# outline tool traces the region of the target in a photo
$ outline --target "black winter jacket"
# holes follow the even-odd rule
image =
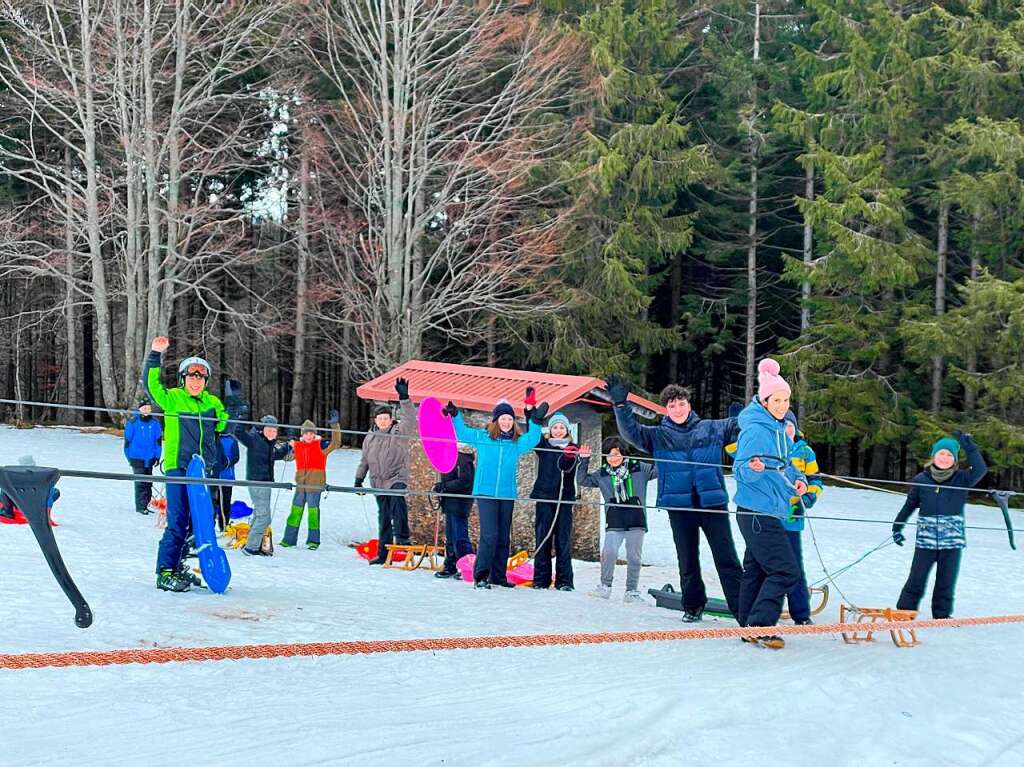
[[[254,428],[248,430],[242,423],[235,426],[235,437],[247,448],[246,465],[247,469],[246,476],[249,481],[274,481],[275,477],[274,464],[276,460],[288,460],[292,458],[290,445],[286,443],[279,443],[268,440],[261,431]]]
[[[449,472],[443,475],[436,488],[439,493],[450,493],[458,495],[468,495],[472,493],[475,471],[474,459],[471,454],[459,451],[458,457],[456,466]],[[467,517],[472,510],[473,498],[458,498],[442,497],[440,501],[442,511]]]

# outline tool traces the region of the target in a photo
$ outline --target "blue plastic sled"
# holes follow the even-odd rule
[[[194,539],[203,579],[208,588],[217,593],[223,593],[227,590],[231,577],[231,571],[226,553],[218,546],[214,524],[214,515],[213,506],[208,486],[203,484],[187,484],[187,491],[192,522]],[[199,478],[206,478],[205,464],[201,457],[194,455],[190,462],[186,473],[188,477]]]

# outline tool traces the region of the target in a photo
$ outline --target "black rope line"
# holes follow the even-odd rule
[[[930,489],[953,490],[989,494],[996,492],[1005,493],[1012,497],[1024,495],[1023,491],[948,485],[939,486],[925,483],[870,478],[851,475],[839,475],[819,472],[808,476],[843,481],[894,485],[910,487],[925,487]],[[135,415],[139,409],[124,409],[7,399],[0,399],[0,404],[10,404],[49,408]],[[639,459],[660,464],[674,464],[734,470],[734,464],[725,464],[665,458],[642,457]],[[282,429],[303,430],[301,425],[279,423],[270,425],[257,421],[228,418],[226,424],[254,426],[260,429],[267,427]],[[380,436],[417,441],[438,441],[449,442],[450,439],[388,432]],[[168,417],[198,420],[202,417],[197,414],[170,414],[162,412],[154,404],[153,417]],[[378,432],[371,430],[339,429],[336,430],[343,435],[364,436]],[[534,452],[564,452],[557,448],[535,447]],[[317,433],[333,434],[334,429],[317,427]],[[591,457],[603,458],[608,455],[598,452],[592,452]],[[870,488],[877,491],[885,488]]]
[[[141,479],[142,475],[72,469],[58,469],[62,477],[117,481],[178,484],[195,484],[238,487],[261,487],[275,489],[295,490],[300,484],[289,482],[276,482],[245,480],[233,480],[181,476],[155,475]],[[323,491],[355,495],[394,496],[472,500],[496,497],[454,493],[438,493],[408,489],[392,489],[325,484]],[[738,516],[743,515],[779,518],[775,514],[745,509],[713,509],[679,506],[650,505],[644,504],[636,507],[648,511],[688,511]],[[835,521],[892,525],[893,520],[806,514],[808,520]],[[965,525],[965,530],[1006,532],[1006,528],[974,525]],[[585,500],[577,499],[572,501],[564,500],[562,504],[576,506],[592,506],[596,504]],[[498,499],[524,503],[532,502],[537,499],[516,496]],[[905,526],[916,527],[918,522],[908,521]],[[1024,528],[1014,528],[1014,532],[1023,532]]]

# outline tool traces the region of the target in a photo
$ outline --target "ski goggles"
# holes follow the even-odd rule
[[[209,376],[208,370],[201,366],[197,365],[192,365],[186,371],[183,377],[197,379],[208,380]]]

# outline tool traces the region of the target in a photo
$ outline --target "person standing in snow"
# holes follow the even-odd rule
[[[409,381],[398,377],[394,386],[399,399],[400,418],[396,421],[389,407],[378,407],[374,414],[374,429],[364,438],[360,463],[356,471],[354,487],[363,487],[366,475],[370,475],[372,487],[379,490],[406,491],[409,485],[410,439],[417,434],[417,410],[409,396]],[[378,555],[368,564],[380,565],[386,562],[388,544],[407,545],[411,542],[406,497],[404,492],[399,494],[376,494],[378,509]]]
[[[187,467],[193,455],[199,455],[206,463],[208,477],[212,473],[217,457],[217,435],[226,428],[228,416],[220,399],[207,389],[212,370],[208,362],[198,357],[185,358],[178,366],[178,387],[167,389],[160,382],[162,354],[169,348],[169,340],[162,336],[154,339],[146,361],[143,376],[148,394],[164,413],[163,470],[166,476],[185,476]],[[166,491],[167,508],[166,512],[167,524],[159,544],[157,560],[157,589],[176,592],[188,591],[192,584],[190,575],[183,566],[184,549],[190,521],[190,510],[186,485],[168,483]]]
[[[289,444],[276,442],[279,433],[278,421],[273,415],[265,415],[260,420],[261,428],[247,428],[245,424],[236,424],[235,434],[240,443],[246,447],[246,479],[252,481],[275,482],[275,462],[279,460],[293,460],[294,456],[292,448]],[[261,544],[271,522],[271,488],[252,486],[248,488],[254,511],[247,540],[242,550],[247,556],[272,555],[272,545],[265,550]]]
[[[667,413],[657,426],[639,426],[628,402],[629,389],[623,380],[613,376],[606,381],[620,435],[634,447],[654,457],[658,470],[657,506],[667,508],[677,555],[685,622],[698,622],[702,619],[707,597],[699,560],[699,532],[703,532],[710,547],[726,601],[733,614],[737,614],[742,569],[736,552],[728,512],[728,498],[723,471],[720,465],[725,445],[733,441],[737,426],[736,418],[702,420],[691,408],[689,390],[676,384],[668,385],[660,394]]]
[[[316,551],[320,545],[320,509],[321,497],[326,485],[326,464],[328,455],[341,446],[340,418],[337,410],[331,410],[329,420],[332,436],[330,441],[319,438],[316,425],[308,419],[302,423],[300,439],[290,444],[296,462],[295,491],[290,512],[280,545],[285,548],[296,547],[300,521],[308,505],[307,549]]]
[[[517,489],[518,458],[534,449],[540,441],[542,424],[548,411],[548,403],[524,407],[528,430],[524,433],[516,425],[514,407],[506,400],[501,400],[494,407],[490,423],[483,429],[473,428],[467,425],[457,407],[449,400],[443,412],[453,419],[457,439],[474,447],[477,454],[477,465],[474,481],[473,494],[477,499],[480,527],[477,555],[474,566],[474,586],[479,589],[490,589],[492,585],[512,587],[507,578],[506,569],[511,545],[510,540],[512,518]],[[532,400],[532,390],[527,390],[526,400]]]
[[[804,512],[812,508],[816,503],[824,489],[823,481],[816,476],[819,470],[815,453],[800,431],[796,415],[789,409],[784,420],[784,428],[793,445],[790,449],[790,462],[794,469],[806,478],[806,492],[802,495],[790,494],[790,513],[783,522],[799,568],[799,581],[786,595],[790,616],[796,625],[811,625],[810,593],[803,564],[801,535],[805,525]]]
[[[943,437],[934,443],[931,450],[931,459],[923,471],[915,476],[907,500],[894,521],[892,532],[894,542],[901,547],[905,540],[903,528],[915,510],[919,511],[915,551],[910,573],[897,602],[897,609],[917,611],[933,566],[937,569],[931,604],[931,614],[934,619],[952,618],[956,583],[963,551],[966,544],[964,510],[968,492],[966,488],[974,487],[987,473],[986,463],[970,435],[957,431],[950,437]],[[966,454],[967,468],[960,468],[957,459],[961,447]]]
[[[780,618],[784,598],[800,581],[800,566],[784,524],[789,516],[793,494],[801,496],[808,492],[805,478],[792,464],[793,445],[786,433],[784,419],[789,410],[791,390],[787,382],[781,377],[778,362],[765,358],[758,366],[759,388],[755,397],[738,417],[740,431],[735,461],[737,522],[746,543],[743,576],[740,590],[738,620],[741,626],[775,626]],[[766,635],[744,640],[774,649],[781,649],[786,644],[779,635]]]
[[[241,458],[237,439],[231,434],[225,433],[218,436],[218,461],[215,470],[215,476],[220,479],[235,480],[235,466]],[[217,529],[222,532],[230,523],[230,510],[233,491],[233,485],[219,485],[212,488],[212,498]]]
[[[576,485],[576,467],[578,460],[579,447],[571,440],[569,419],[563,414],[557,411],[548,421],[548,437],[542,438],[536,450],[537,458],[537,475],[530,497],[536,501],[535,520],[536,548],[534,556],[533,589],[547,589],[551,586],[553,547],[556,561],[554,586],[561,591],[573,591],[572,544],[573,509],[577,494]],[[530,407],[536,404],[534,400],[526,402]],[[535,397],[531,387],[529,397]]]
[[[139,402],[138,410],[129,417],[125,424],[124,435],[124,454],[130,465],[133,473],[139,475],[151,476],[154,464],[160,459],[163,433],[159,420],[152,415],[152,405],[146,397]],[[149,506],[152,499],[152,484],[148,482],[136,482],[134,486],[135,494],[135,512],[146,515],[150,513]]]
[[[436,579],[461,578],[456,566],[459,559],[475,552],[469,535],[469,518],[474,500],[470,497],[452,497],[456,496],[470,496],[473,488],[475,469],[473,453],[469,446],[460,443],[457,462],[451,471],[445,473],[434,487],[432,491],[440,496],[440,506],[445,518],[445,541],[446,555],[442,569],[435,574]]]
[[[577,480],[580,487],[596,487],[600,489],[605,505],[606,530],[600,557],[601,564],[600,583],[590,595],[606,599],[610,597],[618,554],[622,544],[626,544],[627,562],[626,590],[623,602],[636,603],[643,601],[638,588],[644,536],[647,530],[646,503],[647,484],[658,475],[656,465],[627,458],[623,441],[615,436],[604,439],[601,448],[605,461],[597,472],[588,473],[591,450],[588,445],[580,449],[580,460],[577,470]]]

